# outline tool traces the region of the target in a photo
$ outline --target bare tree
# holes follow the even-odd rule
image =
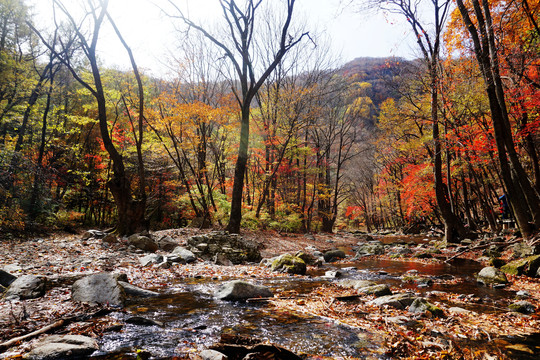
[[[254,58],[256,43],[257,15],[264,0],[247,0],[243,6],[235,0],[219,0],[228,33],[224,39],[220,39],[203,26],[191,20],[173,0],[168,0],[176,12],[173,16],[183,21],[187,26],[200,32],[210,41],[223,51],[233,67],[240,87],[240,91],[233,87],[233,91],[241,111],[241,119],[240,142],[235,170],[230,216],[227,230],[233,233],[239,233],[242,216],[242,205],[244,182],[248,159],[251,103],[262,85],[283,59],[287,52],[300,42],[308,33],[295,34],[291,32],[291,25],[295,3],[295,0],[286,0],[286,15],[281,27],[277,47],[271,50],[274,59],[262,69],[258,69]]]

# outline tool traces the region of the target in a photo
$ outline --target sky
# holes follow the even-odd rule
[[[393,56],[411,58],[415,56],[414,43],[407,26],[399,17],[380,14],[360,14],[350,7],[340,6],[340,0],[296,0],[295,16],[306,19],[309,27],[328,35],[331,40],[331,51],[344,63],[359,57],[382,57]],[[165,15],[156,4],[165,4],[167,0],[110,0],[110,11],[124,37],[132,49],[139,66],[149,73],[158,76],[167,72],[167,59],[170,52],[174,49],[175,31],[170,18]],[[106,65],[123,69],[129,67],[129,59],[110,29],[105,29],[98,48],[100,54]],[[190,16],[208,24],[219,20],[220,10],[217,0],[174,0],[184,9],[189,9]],[[52,20],[51,0],[27,0],[33,6],[37,25],[45,28]],[[68,6],[75,6],[77,1],[67,0]]]

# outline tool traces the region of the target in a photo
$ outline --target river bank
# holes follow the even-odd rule
[[[327,250],[344,249],[346,258],[316,267],[308,266],[307,275],[285,275],[258,264],[244,265],[217,265],[210,261],[197,260],[188,264],[177,264],[169,267],[154,265],[142,266],[140,260],[146,253],[128,246],[125,242],[107,242],[97,238],[84,239],[79,235],[58,234],[48,238],[3,242],[0,251],[0,267],[16,276],[33,274],[47,277],[48,283],[44,296],[25,300],[3,300],[0,304],[0,343],[43,328],[60,320],[96,312],[102,308],[71,301],[71,285],[74,280],[94,273],[109,272],[125,274],[130,283],[141,288],[169,294],[192,291],[211,291],[216,284],[234,279],[242,279],[265,284],[272,288],[275,297],[264,304],[264,311],[285,312],[317,317],[364,334],[353,352],[344,351],[343,358],[464,358],[468,359],[499,358],[535,358],[540,352],[534,340],[539,328],[540,283],[537,278],[520,275],[507,275],[509,283],[500,289],[476,285],[474,275],[494,257],[508,263],[515,255],[515,245],[522,242],[509,236],[470,241],[452,247],[442,248],[436,238],[426,236],[414,237],[393,234],[369,235],[358,233],[291,235],[258,232],[242,234],[244,238],[257,244],[264,258],[300,251],[323,253]],[[418,312],[373,303],[377,296],[343,286],[342,279],[387,284],[393,295],[412,294],[441,309],[441,313],[427,309]],[[81,334],[100,340],[117,331],[128,333],[119,316],[106,315],[75,322],[51,330],[63,334]],[[215,341],[206,329],[198,330],[186,325],[196,337],[174,347],[175,356],[193,357],[200,347]],[[119,313],[162,319],[163,308],[150,310],[154,303],[134,303],[123,309],[112,309]],[[195,229],[179,229],[151,234],[157,238],[168,236],[183,246],[189,238],[205,234]],[[6,348],[0,358],[17,358],[31,350],[40,337],[34,337]],[[524,314],[510,310],[509,306],[520,300],[529,302],[535,308],[531,313]],[[382,251],[358,255],[359,247],[380,243]],[[448,265],[445,261],[457,255],[456,259],[481,260],[472,267],[453,259]],[[286,339],[281,341],[282,346],[295,349],[299,347]],[[236,332],[241,332],[237,324],[228,324]],[[209,337],[208,341],[197,343],[200,337]],[[336,358],[339,354],[327,354],[325,358]],[[301,350],[306,356],[321,356]],[[512,246],[490,245],[513,242]],[[204,295],[192,301],[208,300]],[[498,256],[487,256],[496,249]],[[240,321],[234,318],[226,321]]]

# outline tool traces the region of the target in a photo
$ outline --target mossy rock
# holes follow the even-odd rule
[[[271,269],[274,271],[282,272],[290,274],[297,274],[304,275],[306,272],[306,264],[301,258],[293,256],[289,254],[285,254],[280,256],[273,261]]]
[[[508,282],[507,278],[504,272],[494,267],[484,267],[477,275],[477,281],[486,285],[490,285],[507,284]]]
[[[540,255],[536,255],[534,256],[530,256],[526,258],[515,260],[501,267],[501,269],[504,273],[512,275],[525,275],[535,277],[540,266]]]
[[[430,303],[426,300],[421,298],[416,298],[413,303],[409,306],[408,311],[412,313],[424,313],[427,311],[431,313],[434,317],[444,317],[445,315],[443,310],[435,305]]]

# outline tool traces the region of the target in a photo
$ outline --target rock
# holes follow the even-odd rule
[[[375,285],[364,287],[358,288],[358,292],[368,295],[373,295],[377,297],[385,296],[393,294],[391,290],[387,284],[377,284],[379,285]]]
[[[22,271],[22,267],[17,264],[9,264],[3,267],[3,269],[4,271],[12,274],[18,272]]]
[[[374,286],[378,285],[377,284],[371,281],[365,280],[361,280],[347,279],[345,280],[341,280],[338,284],[339,286],[347,288],[358,289]]]
[[[337,249],[335,250],[330,250],[324,253],[323,257],[326,262],[332,262],[336,261],[340,259],[344,259],[346,256],[345,252],[342,250]]]
[[[26,359],[35,360],[71,359],[80,358],[86,358],[95,351],[99,349],[97,342],[93,339],[89,337],[78,335],[53,335],[41,340],[25,357]]]
[[[4,287],[7,287],[17,279],[17,277],[3,270],[0,270],[0,285]]]
[[[163,260],[163,256],[155,254],[150,254],[139,258],[138,260],[141,265],[145,267],[150,265],[157,264],[161,263]]]
[[[399,294],[383,296],[377,298],[366,303],[368,305],[383,306],[385,305],[399,309],[404,309],[411,305],[416,299],[415,295],[410,293],[401,293]]]
[[[473,244],[473,240],[469,239],[464,239],[460,241],[460,244],[465,246],[469,246]]]
[[[447,311],[453,314],[464,315],[469,315],[467,314],[473,315],[477,314],[476,312],[468,310],[463,308],[457,307],[450,307]]]
[[[491,258],[499,258],[501,255],[501,251],[499,247],[494,245],[491,246],[483,251],[482,254],[484,256]]]
[[[362,241],[366,242],[373,241],[374,239],[371,235],[367,234],[357,233],[355,233],[355,237]]]
[[[102,304],[108,304],[112,306],[123,306],[125,301],[125,290],[119,283],[114,275],[109,273],[101,273],[88,276],[76,281],[72,287],[72,300],[82,302]]]
[[[392,256],[396,257],[409,255],[412,254],[412,249],[411,251],[408,247],[402,246],[395,246],[397,247],[393,247],[387,255],[392,257]]]
[[[28,275],[23,275],[14,280],[8,288],[5,294],[6,299],[7,298],[32,299],[42,297],[45,293],[45,291],[47,280],[44,276]]]
[[[91,238],[95,238],[100,239],[106,236],[106,233],[102,231],[98,230],[88,230],[82,235],[81,240],[87,240]]]
[[[306,263],[300,258],[293,256],[289,254],[285,254],[280,256],[274,260],[271,267],[272,271],[282,272],[290,274],[297,274],[304,275],[306,272]]]
[[[199,355],[202,359],[203,360],[228,360],[228,357],[222,353],[214,350],[204,350],[199,353]]]
[[[222,231],[215,231],[208,234],[195,236],[188,238],[187,242],[193,252],[197,249],[200,253],[200,257],[205,260],[214,261],[217,254],[222,254],[235,265],[250,262],[258,263],[262,258],[259,250],[259,246],[257,243],[243,239],[241,236]],[[198,247],[202,244],[206,245],[202,248]]]
[[[530,314],[535,312],[536,311],[536,307],[531,303],[527,301],[519,301],[509,305],[509,309],[514,312],[516,312],[524,314]]]
[[[128,245],[131,245],[137,248],[147,252],[154,252],[158,250],[159,248],[157,244],[153,240],[146,236],[141,236],[138,234],[134,234],[128,237]]]
[[[501,267],[501,271],[507,274],[514,275],[526,275],[531,277],[535,277],[540,267],[540,255],[533,255],[535,256],[530,256],[526,258],[515,260]]]
[[[234,280],[221,285],[216,291],[215,296],[218,299],[225,300],[238,301],[245,300],[250,298],[269,297],[273,297],[273,294],[270,289],[264,286],[255,285],[250,283],[239,280]]]
[[[118,239],[116,235],[112,234],[107,234],[106,236],[102,238],[102,242],[105,243],[111,244],[118,243]]]
[[[412,313],[425,313],[426,311],[430,312],[432,316],[437,317],[443,317],[444,315],[444,311],[440,308],[430,303],[426,300],[421,298],[418,298],[413,301],[413,303],[409,306],[408,311]]]
[[[521,290],[516,293],[516,295],[517,297],[522,299],[529,298],[530,296],[529,292],[528,292],[524,290]]]
[[[179,246],[175,248],[171,254],[180,257],[181,261],[179,262],[184,263],[190,263],[195,262],[197,258],[193,252],[183,247]]]
[[[135,316],[127,318],[125,322],[129,324],[145,326],[154,326],[163,327],[164,325],[163,323],[155,320],[153,320],[138,316]]]
[[[530,246],[528,245],[524,242],[520,242],[515,244],[512,246],[512,257],[517,259],[531,256],[535,255],[536,250],[535,247]]]
[[[334,279],[339,278],[343,276],[343,273],[339,270],[329,270],[327,271],[326,271],[324,276],[325,278]]]
[[[159,296],[159,293],[152,291],[144,289],[138,287],[123,281],[118,281],[118,282],[123,288],[126,295],[130,297],[143,297],[141,298],[155,297]]]
[[[314,265],[317,259],[312,255],[304,252],[302,251],[298,251],[295,255],[295,257],[297,257],[301,259],[308,265]]]
[[[171,236],[166,236],[157,240],[157,244],[160,249],[164,251],[169,252],[173,251],[175,248],[179,246],[179,245],[176,241],[175,242]]]
[[[374,255],[379,255],[384,254],[384,246],[379,242],[369,242],[371,243],[361,245],[361,246],[357,248],[356,252],[357,256]]]
[[[506,276],[502,271],[494,267],[484,267],[477,275],[477,281],[485,285],[506,284],[508,283]]]

